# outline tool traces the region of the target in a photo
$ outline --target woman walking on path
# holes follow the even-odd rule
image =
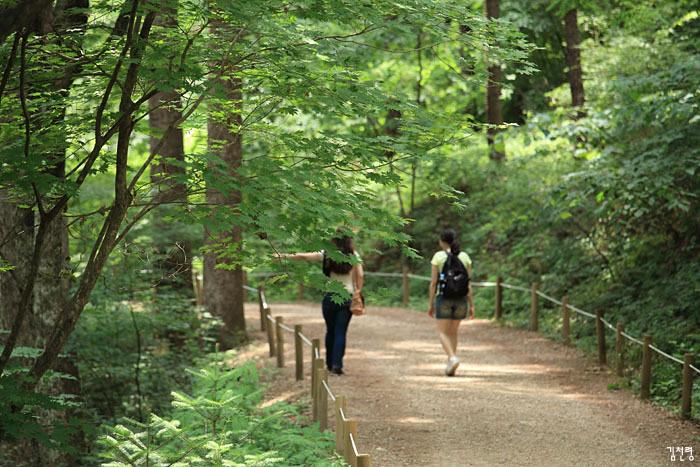
[[[458,329],[461,321],[469,314],[470,319],[474,319],[474,304],[471,285],[469,280],[472,270],[472,262],[468,254],[460,250],[456,237],[456,232],[452,229],[445,229],[441,234],[439,242],[440,250],[435,253],[431,260],[432,269],[429,293],[429,316],[436,318],[440,341],[448,357],[445,372],[446,376],[453,376],[460,362],[457,352]]]
[[[347,256],[355,255],[357,261],[355,265],[349,262],[338,262],[332,259],[324,251],[318,252],[287,254],[280,254],[279,257],[297,260],[322,262],[324,274],[331,279],[341,283],[351,296],[360,294],[364,281],[364,275],[360,257],[355,250],[352,238],[345,235],[331,239],[339,252]],[[329,371],[334,374],[343,375],[343,358],[345,353],[347,332],[352,315],[351,308],[351,298],[339,303],[333,302],[333,293],[325,293],[322,303],[322,311],[326,327],[325,345],[326,349],[326,364]]]

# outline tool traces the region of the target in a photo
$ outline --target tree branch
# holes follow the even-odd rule
[[[2,98],[7,85],[16,56],[18,47],[20,40],[20,35],[17,31],[14,36],[13,44],[6,64],[4,70],[0,84],[0,103],[2,102]]]

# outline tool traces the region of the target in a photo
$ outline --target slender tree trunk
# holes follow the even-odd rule
[[[492,160],[501,161],[505,158],[505,152],[496,141],[496,136],[500,129],[491,126],[503,124],[500,96],[501,98],[501,90],[502,72],[500,64],[491,62],[487,56],[487,62],[488,66],[487,70],[486,99],[486,117],[487,123],[490,127],[487,130],[487,141],[489,149],[489,156]],[[500,14],[499,0],[485,0],[485,14],[487,19],[495,19],[499,18]]]
[[[164,220],[163,213],[169,211],[182,210],[187,201],[187,191],[185,183],[176,179],[184,174],[184,168],[176,162],[184,162],[184,141],[182,129],[178,127],[167,134],[159,152],[159,157],[151,167],[151,180],[156,191],[154,202],[166,204],[160,207],[153,218],[155,230],[162,233],[163,237],[156,240],[158,259],[155,267],[161,275],[157,286],[170,286],[185,291],[193,297],[192,262],[192,247],[189,238],[181,238],[170,233],[182,230],[172,227],[172,223]],[[152,133],[150,144],[152,153],[156,149],[166,130],[182,117],[180,97],[174,89],[160,92],[149,101],[150,108],[149,123]],[[165,12],[156,19],[156,25],[172,28],[177,27],[176,8],[163,2]]]
[[[154,218],[154,229],[164,235],[156,240],[158,258],[156,268],[160,275],[158,286],[170,286],[184,291],[193,296],[192,265],[192,246],[189,238],[180,238],[170,235],[173,231],[177,232],[181,229],[173,229],[172,222],[164,221],[163,212],[183,209],[187,201],[186,185],[174,178],[184,175],[184,167],[172,163],[175,161],[184,161],[183,129],[178,128],[167,135],[159,153],[161,157],[151,167],[151,180],[156,191],[154,202],[165,204],[156,211]],[[149,100],[150,108],[149,123],[154,134],[151,138],[151,150],[157,146],[166,129],[181,118],[179,94],[173,90],[159,93]]]
[[[409,221],[413,214],[415,209],[416,189],[418,163],[417,159],[411,159],[410,184],[410,189],[407,209],[402,199],[400,190],[397,190],[401,210],[400,214],[407,221],[403,226],[404,233],[410,238],[412,238],[413,228],[413,223]],[[424,70],[422,52],[423,41],[422,30],[418,29],[416,37],[416,61],[418,68],[415,87],[415,101],[417,106],[421,107],[425,107],[425,103],[423,99],[423,74]],[[411,264],[407,255],[401,255],[401,268],[402,272],[411,273]],[[391,136],[397,136],[399,132],[397,127],[395,133]],[[408,245],[412,247],[410,239]]]
[[[245,338],[246,328],[243,306],[244,294],[244,277],[242,267],[234,265],[230,259],[220,258],[214,250],[219,246],[235,246],[234,250],[241,253],[242,231],[237,225],[221,231],[205,229],[205,244],[211,249],[204,254],[204,297],[205,305],[213,315],[220,316],[224,323],[220,333],[219,341],[222,348],[227,350]],[[242,123],[241,109],[242,101],[242,82],[237,78],[230,64],[225,61],[211,64],[218,69],[229,71],[218,79],[219,89],[225,94],[227,102],[234,107],[233,112],[230,106],[210,105],[212,112],[208,122],[208,144],[210,154],[216,154],[221,160],[226,169],[226,176],[236,178],[242,162],[242,136],[240,132],[234,133],[232,129],[239,128]],[[206,187],[206,202],[215,205],[213,215],[215,218],[218,209],[236,212],[241,201],[241,192],[235,189],[225,194],[212,187]],[[212,33],[220,37],[227,32],[221,23],[215,21],[212,25]],[[217,164],[213,162],[210,166],[211,170],[216,171]],[[215,116],[223,113],[223,118]]]
[[[577,116],[580,117],[584,115],[583,107],[585,100],[582,72],[580,49],[580,34],[577,19],[577,9],[571,9],[565,15],[566,53],[565,52],[568,71],[568,78],[570,87],[572,102],[572,106],[578,108]]]

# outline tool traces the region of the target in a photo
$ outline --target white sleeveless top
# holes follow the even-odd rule
[[[354,292],[354,284],[352,278],[352,269],[349,273],[345,274],[339,274],[331,271],[329,277],[333,280],[342,283],[346,290],[351,294]],[[360,263],[362,262],[361,258],[357,252],[355,252],[356,257]]]

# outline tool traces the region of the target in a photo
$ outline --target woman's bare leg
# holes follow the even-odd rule
[[[457,354],[458,332],[461,320],[450,320],[449,323],[448,335],[449,335],[453,356]]]
[[[439,336],[440,341],[448,357],[453,357],[455,354],[456,340],[456,336],[455,336],[453,345],[453,339],[451,334],[452,322],[454,320],[441,319],[437,319],[437,328]]]

